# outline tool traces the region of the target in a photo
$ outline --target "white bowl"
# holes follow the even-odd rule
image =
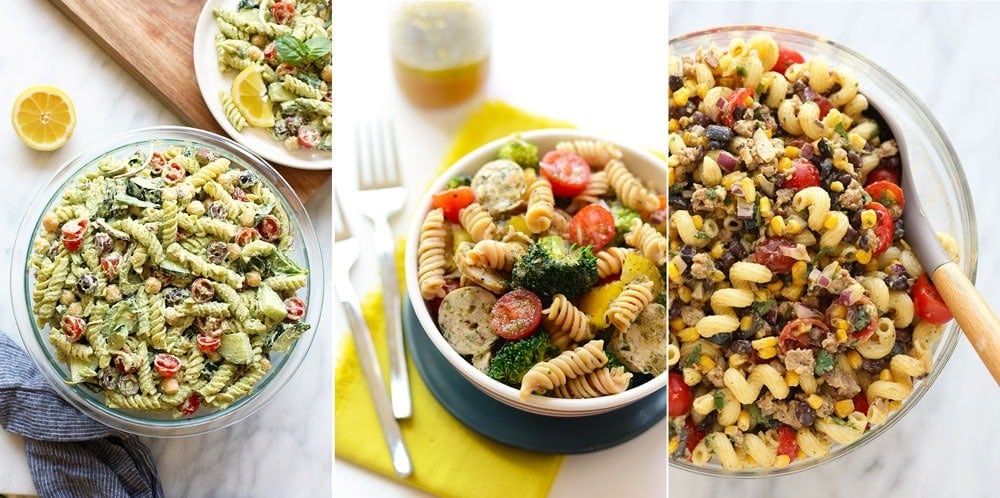
[[[405,270],[408,296],[423,330],[438,350],[458,373],[490,397],[517,409],[537,414],[558,417],[576,417],[600,414],[629,405],[665,387],[667,379],[666,371],[645,383],[619,394],[587,399],[561,399],[531,394],[525,402],[520,401],[518,390],[491,378],[474,367],[451,347],[443,336],[429,312],[421,295],[417,278],[417,246],[424,215],[430,210],[432,194],[442,191],[449,180],[459,174],[473,175],[481,166],[495,158],[499,149],[508,139],[505,137],[482,146],[464,156],[434,181],[427,193],[423,196],[410,223],[405,256]],[[650,185],[659,185],[659,192],[665,192],[666,178],[666,164],[648,152],[611,137],[600,136],[572,129],[549,129],[521,133],[521,137],[537,146],[540,152],[554,149],[556,142],[579,139],[600,139],[616,144],[623,152],[623,160],[632,173]]]

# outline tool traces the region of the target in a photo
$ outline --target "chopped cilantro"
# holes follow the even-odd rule
[[[679,181],[675,183],[670,187],[670,193],[674,195],[679,194],[684,190],[686,186],[686,182]]]
[[[766,314],[777,306],[776,299],[770,298],[765,301],[758,301],[754,302],[751,306],[754,312],[762,316]]]
[[[834,130],[835,132],[846,140],[848,139],[848,136],[844,126],[843,122],[838,122],[835,127]]]
[[[856,313],[853,325],[855,331],[861,331],[868,327],[871,322],[871,318],[868,313],[868,312],[863,309],[858,309]]]
[[[834,361],[833,356],[825,350],[820,350],[816,357],[815,362],[814,371],[817,376],[822,375],[832,370]]]
[[[714,408],[717,410],[722,410],[725,406],[725,399],[723,394],[721,390],[717,390],[713,395]]]
[[[773,419],[769,416],[765,416],[761,414],[760,409],[754,404],[746,405],[751,417],[751,427],[762,426],[769,427],[773,423]]]
[[[748,73],[747,69],[743,66],[741,65],[737,65],[736,69],[736,73],[740,76],[745,78],[748,74]]]
[[[701,353],[701,344],[696,344],[694,348],[685,360],[684,363],[684,367],[690,367],[699,360]]]
[[[714,201],[718,199],[718,194],[714,188],[709,188],[707,189],[706,190],[706,196],[709,200],[713,200]]]
[[[710,237],[708,234],[701,230],[698,230],[695,235],[696,238],[701,239],[709,239]]]
[[[824,257],[829,256],[834,254],[834,248],[831,246],[823,246],[820,250],[813,258],[812,262],[815,263],[822,259]]]

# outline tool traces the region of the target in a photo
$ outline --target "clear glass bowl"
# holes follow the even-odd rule
[[[10,267],[24,270],[11,272],[12,306],[22,342],[44,377],[58,394],[86,415],[111,427],[135,434],[158,437],[178,437],[195,435],[219,429],[238,422],[264,406],[292,377],[310,348],[325,300],[322,265],[318,240],[302,202],[283,178],[260,156],[232,140],[199,129],[171,126],[160,126],[125,132],[100,141],[70,160],[36,193],[19,225]],[[304,320],[312,325],[287,353],[270,353],[271,369],[253,389],[251,393],[222,410],[201,409],[190,417],[175,419],[168,413],[113,409],[105,406],[102,395],[78,385],[67,385],[68,367],[58,360],[48,339],[49,327],[39,328],[32,313],[31,295],[34,285],[33,272],[28,270],[28,260],[43,217],[59,198],[59,194],[83,171],[96,164],[97,159],[109,154],[125,158],[137,150],[147,151],[153,143],[158,147],[192,144],[212,150],[242,168],[253,171],[280,198],[292,224],[294,236],[291,258],[310,270],[307,286],[297,294],[307,302],[307,314]]]
[[[697,48],[714,44],[724,49],[735,36],[746,40],[755,34],[764,33],[773,37],[782,45],[795,49],[807,58],[820,54],[828,59],[831,67],[845,66],[854,70],[859,80],[859,89],[881,113],[894,115],[899,126],[894,132],[905,137],[906,149],[901,151],[906,166],[912,167],[923,206],[935,230],[952,234],[961,245],[961,268],[974,282],[977,264],[978,248],[977,228],[971,194],[964,171],[944,130],[919,99],[898,80],[879,66],[854,50],[822,37],[805,32],[770,26],[737,25],[699,31],[669,39],[670,56],[692,55]],[[670,458],[670,466],[705,475],[731,477],[765,477],[789,474],[811,468],[846,454],[877,438],[904,416],[924,395],[941,372],[956,346],[962,333],[955,321],[945,325],[942,337],[934,350],[932,371],[915,385],[912,393],[884,424],[872,428],[857,441],[847,446],[834,444],[826,456],[793,461],[787,468],[765,469],[732,472],[714,463],[704,467]]]
[[[408,296],[423,330],[435,346],[456,371],[484,393],[507,405],[526,412],[555,417],[579,417],[605,413],[628,405],[659,391],[666,386],[668,371],[663,372],[645,383],[618,394],[585,399],[564,399],[541,396],[531,396],[528,401],[521,401],[518,390],[494,379],[474,367],[453,348],[443,336],[422,298],[417,277],[417,248],[424,216],[431,209],[432,195],[443,190],[450,179],[460,174],[474,175],[483,165],[496,157],[499,149],[509,139],[505,137],[486,144],[465,155],[436,179],[421,200],[409,225],[406,249],[406,280]],[[645,150],[631,146],[625,141],[572,129],[545,129],[520,133],[523,139],[536,145],[540,151],[552,150],[558,142],[566,140],[603,140],[617,145],[623,153],[623,160],[633,174],[661,192],[665,191],[665,163]]]

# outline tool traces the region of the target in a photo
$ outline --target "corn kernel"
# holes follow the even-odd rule
[[[686,286],[682,286],[678,287],[677,291],[678,295],[682,302],[687,303],[691,303],[692,293],[691,289]]]
[[[677,333],[677,338],[683,343],[688,343],[693,342],[699,339],[700,335],[695,327],[688,327],[684,328]]]
[[[711,279],[713,283],[717,283],[721,282],[726,279],[725,273],[718,269],[714,269],[711,274]]]
[[[678,156],[676,155],[670,155],[668,158],[668,166],[672,168],[677,167],[680,165],[680,160]]]
[[[838,342],[843,343],[847,341],[848,337],[846,328],[838,328],[835,333],[836,339]]]
[[[703,220],[702,216],[698,215],[695,215],[691,217],[694,227],[698,230],[702,230],[704,221]]]
[[[830,189],[830,190],[834,192],[843,192],[845,188],[842,182],[838,181],[831,182]]]
[[[751,345],[757,350],[761,350],[765,348],[772,348],[777,346],[778,342],[778,338],[774,336],[765,337],[757,340],[751,341]]]
[[[773,214],[771,201],[768,197],[763,197],[759,199],[758,207],[758,211],[761,216],[765,218],[771,217]]]
[[[823,404],[823,400],[820,396],[815,394],[810,394],[806,400],[808,405],[815,410],[820,408]]]
[[[793,281],[800,281],[804,282],[807,277],[808,268],[808,264],[804,261],[799,260],[792,264],[791,273]]]
[[[724,244],[720,241],[715,242],[712,247],[709,254],[710,254],[711,258],[716,259],[720,259],[723,255],[725,251]]]
[[[769,128],[765,129],[765,134],[768,138],[772,138],[773,134],[773,130]]]
[[[681,247],[681,242],[679,238],[675,238],[673,236],[670,241],[670,249],[675,251],[679,251]]]
[[[784,235],[786,229],[786,225],[784,220],[782,216],[775,216],[771,218],[769,223],[769,227],[774,235],[779,236]]]
[[[784,157],[779,160],[777,167],[779,172],[784,172],[789,171],[792,167],[792,161],[789,157]]]
[[[805,226],[798,220],[793,218],[793,219],[787,221],[785,230],[786,234],[790,235],[794,235],[800,233]]]
[[[675,452],[679,445],[679,437],[675,437],[670,439],[669,448],[669,453],[672,454]]]
[[[741,180],[740,185],[744,193],[744,198],[749,202],[753,202],[756,198],[756,187],[752,178],[745,177]]]
[[[701,83],[696,85],[696,92],[699,98],[704,99],[710,89],[709,84]]]
[[[801,460],[800,461],[806,458],[807,456],[804,451],[800,448],[799,448],[796,454],[797,459]]]
[[[866,265],[872,260],[872,252],[867,250],[859,250],[855,252],[855,258],[858,263]]]
[[[687,103],[690,95],[690,91],[686,88],[683,87],[673,92],[673,103],[678,106],[685,106]]]
[[[795,301],[799,299],[804,290],[804,286],[802,285],[795,284],[793,285],[786,286],[781,290],[781,295],[787,299]]]
[[[846,318],[847,310],[846,306],[839,304],[835,303],[828,311],[831,319],[836,318],[842,319]]]
[[[676,332],[682,330],[686,324],[682,318],[678,317],[670,321],[670,326],[671,330]]]
[[[891,381],[893,380],[891,372],[889,369],[883,369],[879,374],[879,380],[887,381]]]
[[[894,401],[890,401],[887,405],[887,409],[890,411],[895,411],[901,408],[902,406],[902,402],[900,401],[892,400]]]
[[[725,427],[724,432],[727,436],[734,437],[739,433],[739,428],[734,425],[730,425]]]
[[[850,146],[856,150],[862,150],[866,146],[867,142],[860,134],[852,132],[848,134],[848,141],[850,144]]]
[[[668,123],[668,128],[669,132],[674,132],[679,131],[680,127],[680,122],[676,119],[670,119]]]
[[[787,467],[790,462],[790,456],[782,454],[776,457],[773,466],[775,468],[780,468]]]
[[[749,429],[751,418],[750,413],[746,409],[742,409],[738,417],[736,426],[742,431],[745,431]]]
[[[683,140],[686,145],[690,147],[698,146],[698,136],[690,132],[684,132],[683,136]]]
[[[838,401],[834,404],[834,410],[838,417],[844,418],[851,414],[854,410],[854,405],[853,400],[849,399]]]
[[[850,171],[850,162],[846,159],[833,159],[833,166],[837,169],[843,171]]]
[[[824,221],[823,227],[828,230],[835,228],[839,222],[838,217],[833,213],[829,213]]]
[[[774,293],[780,292],[784,286],[784,282],[781,280],[777,280],[773,282],[766,285],[767,289]]]
[[[706,373],[712,370],[716,366],[716,362],[708,355],[702,354],[699,359],[699,364],[703,373]]]
[[[676,264],[672,260],[668,264],[668,274],[669,280],[674,281],[680,279],[681,275],[680,271],[678,269]]]
[[[792,159],[798,158],[800,153],[800,148],[793,146],[785,146],[785,156]]]
[[[792,371],[786,371],[785,378],[786,383],[791,387],[795,387],[799,385],[800,376],[796,372]]]
[[[846,353],[846,358],[851,368],[856,370],[862,367],[863,360],[860,355],[856,350],[851,350]]]
[[[672,186],[675,182],[675,176],[676,176],[673,168],[669,168],[671,169],[668,169],[668,186]]]
[[[771,359],[777,356],[777,349],[773,347],[768,347],[760,350],[759,349],[758,356],[762,359],[766,360]]]
[[[771,293],[765,289],[759,289],[754,292],[754,300],[757,301],[762,301],[760,302],[766,301],[772,297]]]
[[[741,331],[749,331],[753,323],[753,318],[748,315],[741,318],[739,327]]]
[[[869,229],[874,227],[877,221],[877,216],[874,210],[870,209],[863,209],[860,216],[861,224],[861,229]]]

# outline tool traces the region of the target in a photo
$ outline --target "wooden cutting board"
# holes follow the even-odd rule
[[[187,125],[207,130],[225,136],[226,134],[213,117],[203,100],[195,76],[193,53],[194,33],[203,2],[191,0],[160,0],[146,1],[124,0],[51,0],[64,14],[82,29],[162,103],[171,110]],[[330,170],[317,171],[275,166],[305,202],[330,176]],[[177,77],[185,74],[191,77]]]

